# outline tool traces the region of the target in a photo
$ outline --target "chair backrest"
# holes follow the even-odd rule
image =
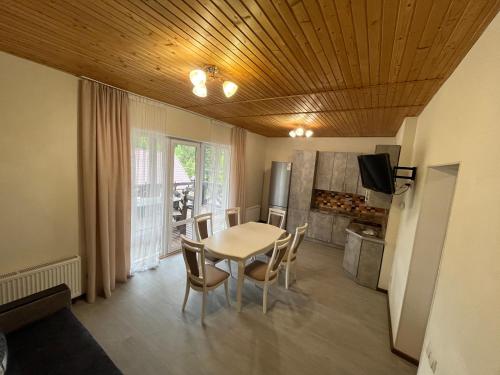
[[[240,212],[240,208],[238,207],[233,207],[235,208],[230,208],[225,210],[226,216],[225,215],[226,222],[226,226],[227,228],[242,224],[241,223]]]
[[[287,211],[275,208],[270,208],[269,210],[267,223],[278,227],[282,229],[284,229],[285,220],[286,212]]]
[[[198,241],[205,239],[213,234],[213,228],[212,213],[204,213],[206,214],[201,214],[194,217],[195,227],[196,236]]]
[[[288,256],[288,260],[291,260],[296,254],[304,238],[308,227],[308,223],[306,223],[302,226],[297,227],[295,233],[293,241],[289,249]]]
[[[181,248],[185,264],[187,274],[189,279],[200,284],[205,285],[205,276],[206,272],[205,265],[205,251],[204,244],[199,242],[194,241],[189,239],[183,235],[181,235]]]
[[[286,238],[275,241],[274,248],[270,259],[268,265],[266,272],[265,281],[273,278],[277,273],[279,269],[280,264],[287,251],[291,237],[290,233]]]

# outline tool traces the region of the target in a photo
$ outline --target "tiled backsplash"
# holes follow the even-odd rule
[[[313,190],[312,208],[324,209],[329,210],[334,210],[338,212],[344,212],[347,214],[356,214],[362,216],[371,216],[384,217],[387,213],[385,209],[372,207],[366,205],[364,196],[354,194],[320,190]]]

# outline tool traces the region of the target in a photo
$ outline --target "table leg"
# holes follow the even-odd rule
[[[244,281],[244,276],[245,262],[243,261],[239,261],[238,264],[238,271],[237,292],[237,308],[238,312],[241,312],[242,304],[242,292]]]

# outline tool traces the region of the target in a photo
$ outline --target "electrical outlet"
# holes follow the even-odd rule
[[[433,373],[436,373],[437,365],[438,364],[436,359],[433,356],[433,354],[431,350],[430,343],[429,343],[426,348],[426,354],[428,361],[430,367]]]
[[[431,369],[433,373],[436,373],[437,366],[437,362],[434,358],[430,364]]]

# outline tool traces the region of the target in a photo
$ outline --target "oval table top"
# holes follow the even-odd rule
[[[269,250],[273,247],[275,241],[279,239],[285,231],[275,226],[269,224],[253,222],[250,222],[239,225],[217,232],[212,236],[207,238],[202,241],[208,250],[218,256],[236,261],[240,261]]]

